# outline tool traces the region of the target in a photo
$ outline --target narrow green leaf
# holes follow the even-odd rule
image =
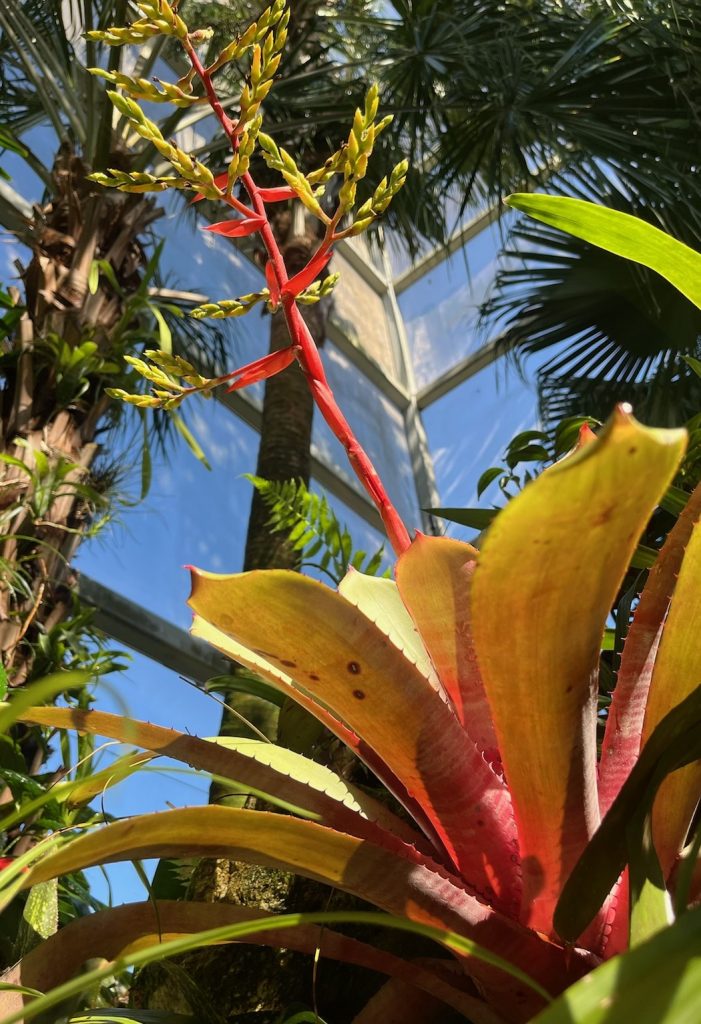
[[[5,991],[13,992],[34,997],[40,997],[44,994],[36,989],[20,985],[17,985],[0,981],[0,992]]]
[[[586,201],[567,197],[532,194],[514,194],[505,199],[506,204],[536,219],[615,254],[639,263],[658,273],[672,284],[694,304],[701,309],[701,254],[652,225],[636,217]]]
[[[453,932],[376,912],[342,912],[289,914],[216,928],[164,942],[156,946],[120,957],[105,966],[85,972],[29,1003],[21,1009],[5,1017],[2,1024],[25,1024],[70,998],[78,995],[101,981],[130,967],[139,967],[200,948],[227,941],[244,940],[248,935],[308,924],[362,924],[408,932],[436,941],[455,953],[473,957],[501,970],[529,988],[546,1001],[551,1002],[551,996],[523,971],[473,941]]]
[[[636,549],[631,560],[631,567],[639,569],[647,569],[652,568],[656,561],[659,553],[657,550],[641,544]]]
[[[696,374],[701,378],[701,360],[695,358],[691,356],[682,356],[682,357]]]
[[[169,354],[172,354],[172,333],[160,309],[155,304],[150,304],[149,307],[151,312],[156,320],[158,327],[158,333],[160,348]]]
[[[672,485],[660,501],[661,507],[675,515],[679,515],[686,506],[689,498],[689,494],[675,485]]]
[[[467,509],[447,507],[445,508],[428,508],[423,510],[437,517],[481,531],[488,528],[500,509]]]
[[[169,1011],[132,1009],[101,1009],[99,1010],[89,1010],[69,1018],[67,1024],[110,1024],[114,1021],[118,1021],[122,1024],[196,1024],[196,1017],[173,1013]]]
[[[90,294],[94,295],[97,291],[99,284],[99,276],[100,270],[98,261],[93,260],[90,267],[88,279],[88,289]]]
[[[634,1022],[653,1022],[657,1024],[689,1024],[701,1020],[701,908],[685,914],[673,925],[624,955],[613,958],[569,988],[549,1007],[536,1017],[532,1024],[630,1024]]]
[[[71,671],[55,673],[42,679],[25,688],[13,690],[11,702],[0,704],[0,733],[8,732],[11,727],[28,708],[52,699],[58,694],[67,690],[76,689],[87,685],[94,677],[92,673],[85,671]]]
[[[114,269],[108,260],[102,259],[96,261],[100,271],[106,278],[113,289],[120,298],[124,296],[123,290],[117,279]]]
[[[211,470],[211,466],[202,448],[197,440],[179,415],[171,411],[170,415],[177,429],[196,458],[209,470]]]
[[[8,690],[8,679],[6,670],[2,664],[0,664],[0,700],[4,700]]]

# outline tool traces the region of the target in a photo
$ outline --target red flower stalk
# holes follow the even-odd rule
[[[286,366],[295,357],[307,379],[316,403],[326,421],[345,449],[352,467],[378,510],[391,544],[398,556],[411,544],[409,534],[368,456],[360,444],[340,409],[331,390],[317,347],[295,301],[295,296],[311,283],[329,261],[337,223],[332,220],[317,251],[305,268],[290,280],[264,204],[293,198],[296,194],[291,188],[259,189],[249,172],[245,173],[241,180],[250,200],[267,255],[266,276],[272,305],[281,304],[292,343]],[[210,75],[201,62],[190,40],[186,38],[183,44],[193,68],[202,82],[210,105],[236,154],[239,147],[238,127],[226,114],[217,95]],[[257,362],[257,367],[266,371],[263,377],[275,372],[275,358],[281,353]],[[228,201],[246,216],[247,208],[232,197]],[[227,175],[220,175],[215,181],[218,187],[224,186]],[[251,364],[245,371],[249,374],[259,372]],[[244,386],[244,378],[239,378],[234,387]]]

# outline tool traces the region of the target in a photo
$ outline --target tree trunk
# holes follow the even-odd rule
[[[85,180],[88,169],[67,144],[62,146],[53,165],[53,199],[36,213],[35,241],[30,264],[22,271],[25,310],[2,355],[0,411],[0,653],[10,687],[32,680],[39,637],[46,636],[72,610],[74,578],[68,565],[95,510],[91,495],[99,501],[99,486],[90,471],[97,451],[96,432],[110,401],[104,397],[101,361],[122,354],[113,350],[113,334],[124,309],[124,299],[102,278],[94,294],[89,294],[88,277],[94,258],[106,259],[125,292],[136,289],[144,256],[138,236],[158,214],[151,202],[138,195],[128,197],[100,191]],[[23,747],[29,773],[40,769],[44,753],[39,730],[26,730]],[[41,657],[41,672],[62,668]],[[13,288],[13,298],[19,305],[21,293]],[[87,341],[97,347],[80,350]]]

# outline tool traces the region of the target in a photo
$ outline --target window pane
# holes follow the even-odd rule
[[[182,444],[178,444],[167,463],[160,459],[154,470],[151,492],[143,503],[124,511],[124,522],[108,526],[96,539],[80,545],[77,567],[98,581],[178,625],[188,627],[191,615],[185,604],[189,587],[185,565],[194,564],[216,572],[236,571],[241,568],[252,487],[240,474],[255,471],[258,435],[217,401],[194,400],[187,420],[213,467],[210,473]]]
[[[449,507],[474,507],[478,505],[476,487],[480,476],[488,467],[502,464],[503,452],[510,440],[520,431],[539,427],[536,389],[523,381],[512,367],[499,365],[488,367],[463,383],[425,410],[423,417],[434,461],[441,505]],[[498,487],[495,483],[479,500],[479,506],[487,507],[491,502],[500,503]],[[446,523],[449,534],[463,534],[463,528]]]
[[[135,652],[130,652],[131,660],[126,672],[114,674],[102,680],[95,691],[95,708],[205,737],[217,735],[221,714],[220,706],[202,690],[190,686],[174,672]],[[120,818],[166,810],[170,807],[207,804],[210,780],[207,775],[193,772],[183,763],[166,758],[157,758],[150,765],[116,785],[108,788],[94,806],[103,808],[106,814]],[[118,863],[105,867],[117,903],[148,899],[148,895],[132,864]],[[100,869],[91,869],[88,874],[93,894],[107,903],[110,893],[104,874]],[[116,758],[135,748],[132,744],[108,746],[101,756],[97,768],[106,768]],[[157,864],[156,859],[142,862],[150,878]],[[96,746],[104,741],[96,738]]]
[[[420,525],[418,504],[407,443],[403,415],[332,343],[327,342],[321,351],[325,369],[339,405],[361,443],[374,463],[392,500],[409,528]],[[329,467],[349,481],[360,492],[361,486],[349,466],[343,449],[317,410],[314,421],[313,440],[318,454]]]
[[[400,376],[396,361],[395,349],[383,298],[363,278],[342,255],[336,254],[332,263],[332,270],[342,275],[334,290],[333,318],[337,321],[347,335],[356,340],[365,353],[383,368],[386,374],[396,380]]]
[[[483,231],[458,251],[434,268],[398,296],[398,302],[404,318],[418,388],[422,389],[486,342],[485,332],[477,330],[478,310],[494,277],[496,256],[500,248],[499,226],[493,225]]]

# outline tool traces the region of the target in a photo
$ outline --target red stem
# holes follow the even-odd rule
[[[337,403],[328,382],[317,346],[301,314],[294,297],[283,298],[282,307],[298,363],[306,377],[316,404],[330,428],[345,449],[352,468],[377,508],[394,551],[398,556],[410,546],[411,540],[403,521],[390,499],[372,462],[360,444]],[[264,221],[260,229],[261,237],[281,290],[289,279],[284,261],[269,221],[266,206],[251,175],[247,173],[241,179],[255,211]],[[235,151],[238,147],[237,125],[226,114],[219,100],[209,75],[203,66],[189,40],[184,40],[184,46],[193,67],[203,83],[211,107]],[[335,225],[332,221],[317,252],[328,249],[333,242]]]

